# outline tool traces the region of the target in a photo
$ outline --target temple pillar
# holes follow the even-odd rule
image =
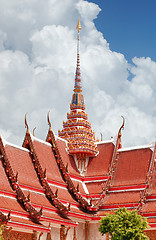
[[[47,237],[46,240],[52,240],[51,235],[51,233],[47,233]]]
[[[90,240],[88,239],[89,229],[89,222],[87,220],[85,223],[85,240]]]
[[[67,238],[68,232],[70,229],[70,227],[67,228],[63,225],[61,225],[60,232],[60,240],[66,240]]]
[[[74,226],[74,231],[73,240],[77,240],[76,233],[76,228]]]
[[[37,240],[37,231],[34,231],[33,229],[32,240]]]

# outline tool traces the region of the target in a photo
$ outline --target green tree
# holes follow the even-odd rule
[[[134,210],[130,211],[125,208],[120,208],[113,214],[106,214],[106,217],[103,217],[100,222],[101,224],[99,228],[99,230],[102,234],[103,235],[107,233],[109,233],[111,237],[112,240],[143,240],[150,239],[144,234],[143,230],[149,227],[147,220],[138,214],[137,214],[136,210]]]
[[[0,225],[0,240],[4,240],[3,234],[4,226],[5,225]]]

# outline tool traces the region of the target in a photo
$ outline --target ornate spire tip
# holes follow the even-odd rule
[[[76,28],[78,31],[78,33],[81,29],[80,19],[79,18],[78,23]]]

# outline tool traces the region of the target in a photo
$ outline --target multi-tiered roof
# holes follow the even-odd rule
[[[81,161],[85,161],[87,157],[91,157],[96,156],[98,152],[96,143],[95,142],[95,134],[92,130],[91,125],[88,120],[88,116],[85,111],[85,107],[84,98],[82,92],[82,85],[81,81],[79,48],[80,40],[80,35],[79,33],[81,28],[80,21],[78,21],[77,30],[78,30],[77,47],[77,64],[75,77],[75,81],[74,92],[72,96],[72,100],[70,106],[70,113],[67,113],[67,121],[63,122],[63,127],[62,131],[59,131],[59,136],[64,139],[68,141],[68,150],[69,154],[74,155],[75,155],[78,160]]]

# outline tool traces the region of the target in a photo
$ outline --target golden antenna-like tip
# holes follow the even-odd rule
[[[51,124],[49,116],[50,111],[48,111],[47,118],[47,122],[48,120],[49,127],[51,127]]]
[[[76,28],[78,31],[78,33],[81,29],[80,19],[78,19],[78,23]]]
[[[29,130],[29,129],[26,117],[28,113],[26,113],[25,116],[25,129],[26,127],[28,132]]]

